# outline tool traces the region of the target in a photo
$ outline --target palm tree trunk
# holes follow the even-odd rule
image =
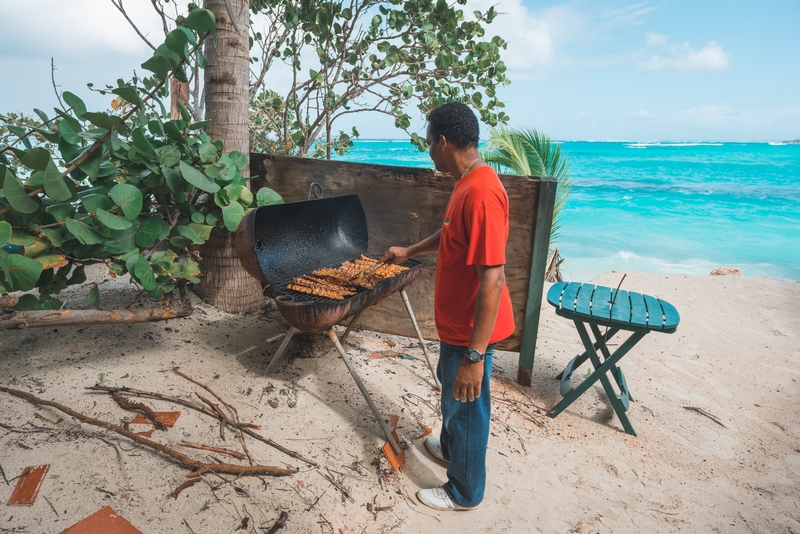
[[[237,151],[249,155],[248,109],[249,105],[249,0],[204,0],[204,7],[212,11],[217,18],[217,39],[209,38],[206,42],[206,56],[209,64],[205,70],[205,99],[206,119],[210,120],[207,130],[209,137],[223,141],[226,152]],[[207,243],[201,247],[201,269],[205,276],[198,289],[199,295],[210,304],[227,312],[242,312],[255,310],[263,304],[263,299],[260,282],[251,277],[242,267],[235,253],[233,235],[222,237],[216,230]],[[243,171],[244,176],[250,175],[248,168]]]

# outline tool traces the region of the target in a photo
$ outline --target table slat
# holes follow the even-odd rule
[[[648,315],[648,328],[655,330],[661,330],[664,326],[664,316],[661,304],[659,300],[649,295],[644,295],[644,300],[647,307]]]
[[[555,284],[548,290],[547,295],[547,299],[550,304],[556,307],[561,307],[561,297],[563,293],[565,288],[568,286],[568,282],[560,282]]]
[[[630,324],[638,327],[645,328],[648,326],[647,319],[647,308],[642,294],[634,292],[629,292],[630,304],[631,311]]]
[[[610,320],[611,314],[611,288],[603,286],[597,286],[593,294],[592,301],[592,316],[596,318],[601,318],[606,320]]]
[[[586,318],[591,318],[591,303],[593,294],[596,286],[589,284],[582,284],[577,295],[577,300],[574,308],[574,312],[579,315]]]
[[[571,282],[565,289],[562,295],[562,308],[575,312],[576,307],[575,301],[579,291],[583,284],[576,282]]]
[[[672,329],[676,328],[680,321],[680,316],[677,310],[674,306],[667,302],[659,299],[660,302],[665,315],[665,320],[664,329]]]
[[[613,289],[611,298],[614,302],[611,314],[612,321],[628,324],[631,324],[631,302],[629,293],[625,290],[621,290],[618,292]]]

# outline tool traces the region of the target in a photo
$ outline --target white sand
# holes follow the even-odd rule
[[[800,284],[768,279],[643,274],[629,272],[622,288],[656,295],[674,304],[683,318],[675,335],[649,334],[621,363],[635,400],[629,413],[639,437],[626,436],[598,383],[554,421],[542,415],[560,399],[555,375],[582,348],[574,327],[544,303],[532,389],[515,385],[517,353],[498,353],[492,394],[495,398],[486,499],[478,512],[438,513],[414,501],[415,490],[444,482],[446,473],[423,449],[420,424],[438,428],[436,404],[427,369],[416,341],[366,332],[352,333],[347,345],[357,368],[383,415],[400,415],[398,433],[408,446],[406,468],[399,476],[382,474],[382,435],[367,406],[326,336],[294,339],[286,356],[270,377],[263,372],[278,342],[264,343],[287,327],[275,310],[262,316],[223,314],[198,302],[192,317],[150,324],[0,332],[0,384],[59,402],[92,416],[117,423],[132,417],[106,395],[84,392],[103,373],[108,383],[191,398],[198,388],[170,371],[177,366],[237,406],[242,420],[264,425],[261,433],[319,463],[315,469],[252,439],[247,442],[257,463],[301,468],[296,477],[245,477],[226,483],[212,474],[174,499],[167,495],[185,480],[188,470],[121,437],[0,393],[0,423],[19,429],[50,428],[48,432],[20,433],[0,429],[0,463],[8,479],[17,476],[25,466],[51,463],[50,472],[33,507],[6,506],[13,484],[0,483],[0,531],[59,532],[108,504],[144,533],[231,533],[249,516],[248,532],[265,532],[285,509],[290,514],[283,532],[761,532],[800,532],[800,412],[797,408],[800,372]],[[205,462],[220,455],[178,447],[181,439],[230,448],[240,448],[231,431],[223,443],[214,420],[168,403],[145,399],[155,410],[182,410],[177,426],[153,437]],[[124,304],[135,293],[120,281],[104,285],[104,308]],[[369,352],[388,349],[385,338],[416,360],[366,358]],[[697,406],[720,418],[726,427],[684,407]],[[595,282],[616,286],[622,273],[600,276]],[[350,492],[352,502],[322,476],[332,477]],[[52,424],[34,417],[34,412],[56,422]],[[82,305],[78,295],[69,304]]]

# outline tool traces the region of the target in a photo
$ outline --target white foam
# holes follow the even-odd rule
[[[703,142],[676,142],[672,143],[668,142],[654,142],[650,143],[642,142],[638,142],[627,145],[627,148],[635,148],[658,147],[682,147],[705,146],[723,146],[723,143]]]

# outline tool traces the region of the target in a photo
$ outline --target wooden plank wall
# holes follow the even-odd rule
[[[382,253],[392,245],[407,246],[429,236],[439,228],[454,182],[451,177],[439,174],[430,169],[251,154],[251,171],[265,181],[263,185],[274,189],[288,201],[306,200],[311,182],[322,184],[326,197],[354,194],[359,196],[365,210],[369,232],[369,253]],[[531,264],[538,195],[542,182],[539,178],[502,175],[501,179],[508,193],[510,208],[510,233],[506,253],[507,258],[506,275],[512,301],[517,329],[513,336],[501,343],[500,350],[520,351]],[[433,306],[436,254],[414,258],[423,261],[423,271],[407,290],[425,340],[438,340],[435,327]],[[393,295],[362,314],[358,324],[365,329],[411,337],[416,336],[399,295]]]

